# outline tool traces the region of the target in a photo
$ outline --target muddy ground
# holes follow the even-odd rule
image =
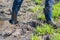
[[[15,25],[10,24],[9,21],[11,17],[11,15],[9,14],[11,14],[13,2],[15,0],[0,0],[0,40],[31,40],[31,38],[35,30],[35,27],[38,25],[43,25],[43,21],[39,20],[36,19],[36,14],[29,11],[28,11],[31,7],[35,7],[36,6],[34,2],[31,0],[24,0],[19,12],[18,17],[18,19],[19,23]]]
[[[37,23],[36,24],[36,20],[34,20],[36,17],[33,13],[28,11],[28,10],[30,7],[34,7],[35,6],[33,1],[29,0],[24,0],[24,1],[19,12],[18,19],[19,23],[15,25],[10,24],[9,21],[11,17],[11,15],[10,15],[13,3],[13,0],[0,0],[0,40],[31,40],[31,36],[33,35],[35,28],[33,27],[35,27]],[[33,18],[32,19],[32,17],[33,17]]]

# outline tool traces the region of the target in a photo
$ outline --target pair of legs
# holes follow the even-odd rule
[[[44,12],[47,23],[51,23],[49,22],[53,23],[52,18],[52,11],[54,0],[45,0],[45,5]],[[20,8],[23,1],[24,0],[14,0],[13,6],[12,9],[12,14],[11,18],[10,23],[15,24],[17,23],[17,20],[18,12]]]

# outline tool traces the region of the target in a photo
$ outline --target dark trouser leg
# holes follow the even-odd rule
[[[54,0],[46,0],[45,3],[44,13],[47,21],[51,21],[52,19],[52,11]]]
[[[17,20],[18,12],[20,8],[23,1],[24,0],[14,0],[13,7],[12,6],[12,11],[11,16],[12,14],[11,18],[10,23],[15,24],[16,24]]]
[[[44,11],[47,23],[52,25],[54,28],[55,30],[57,27],[57,26],[55,22],[53,21],[52,16],[52,10],[54,2],[54,0],[46,0],[45,2],[45,6]]]

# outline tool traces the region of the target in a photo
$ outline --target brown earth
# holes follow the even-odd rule
[[[31,40],[31,36],[32,36],[35,30],[36,25],[38,25],[43,24],[42,21],[37,21],[36,18],[36,14],[33,13],[28,11],[29,8],[36,6],[32,0],[24,0],[23,4],[22,5],[18,15],[18,19],[19,23],[15,25],[10,24],[9,21],[11,17],[11,15],[10,15],[13,3],[14,0],[0,0],[0,40]],[[38,23],[39,23],[40,24],[38,24]]]
[[[13,5],[13,0],[0,0],[0,15],[1,13],[0,18],[0,40],[31,40],[31,36],[33,35],[34,29],[30,24],[32,23],[28,24],[30,21],[31,23],[33,13],[27,11],[28,8],[32,5],[35,5],[31,3],[33,2],[30,0],[24,0],[24,1],[20,10],[19,13],[18,19],[19,23],[15,25],[13,25],[9,23],[9,18],[10,20],[11,15],[8,15],[11,13],[12,3]],[[28,23],[27,24],[27,22],[28,22]]]

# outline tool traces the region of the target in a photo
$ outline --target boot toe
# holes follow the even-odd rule
[[[8,21],[12,24],[17,24],[18,22],[19,21],[14,21],[10,20]]]

